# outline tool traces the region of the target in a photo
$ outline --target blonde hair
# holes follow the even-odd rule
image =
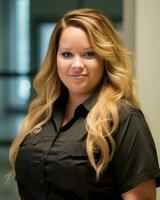
[[[33,86],[37,94],[36,98],[30,104],[28,113],[23,123],[19,134],[12,143],[9,154],[10,160],[14,170],[16,157],[21,143],[29,133],[34,133],[46,123],[51,117],[54,107],[54,103],[62,91],[64,86],[61,82],[57,72],[56,61],[56,56],[60,37],[62,32],[65,27],[72,26],[79,27],[85,31],[92,47],[96,52],[104,61],[105,73],[103,82],[98,95],[97,102],[87,115],[86,122],[87,136],[86,149],[91,166],[96,170],[96,178],[99,179],[101,173],[104,171],[114,154],[116,147],[113,137],[113,134],[117,129],[119,121],[119,117],[118,113],[119,105],[123,102],[129,102],[133,105],[138,107],[139,105],[134,93],[134,81],[132,75],[130,58],[126,50],[122,48],[119,36],[117,32],[112,25],[109,20],[98,11],[94,9],[78,9],[67,13],[57,24],[53,32],[49,43],[49,47],[42,67],[41,69],[35,78]],[[96,160],[95,155],[96,151],[100,152],[100,157],[98,161]]]

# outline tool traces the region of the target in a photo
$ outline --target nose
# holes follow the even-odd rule
[[[73,60],[72,64],[71,65],[72,68],[75,69],[83,69],[84,65],[81,58],[78,56],[76,56]]]

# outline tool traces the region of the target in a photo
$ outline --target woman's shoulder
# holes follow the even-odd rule
[[[127,120],[127,119],[134,118],[140,118],[145,119],[144,113],[143,112],[140,108],[135,106],[128,102],[125,102],[121,103],[118,109],[119,119],[119,123],[121,123]]]
[[[116,131],[114,136],[116,137],[114,138],[117,144],[117,146],[122,146],[119,144],[124,144],[122,145],[127,146],[131,143],[134,144],[134,141],[137,140],[143,144],[144,141],[150,141],[152,140],[151,135],[151,131],[149,127],[145,117],[143,113],[140,108],[136,107],[131,104],[127,102],[128,103],[122,104],[119,108],[119,123]]]

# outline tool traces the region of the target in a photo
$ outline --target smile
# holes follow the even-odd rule
[[[84,79],[87,75],[88,74],[69,74],[69,78],[70,77],[76,80]]]

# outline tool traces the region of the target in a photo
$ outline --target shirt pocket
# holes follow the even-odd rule
[[[65,145],[65,153],[68,154],[70,161],[74,167],[76,171],[76,177],[78,190],[80,191],[82,186],[88,186],[85,184],[88,184],[90,177],[91,179],[91,174],[94,170],[92,168],[90,164],[86,150],[86,148],[85,144],[78,142],[73,142],[68,145]]]
[[[35,145],[39,143],[42,138],[42,136],[38,134],[33,135],[29,134],[31,135],[27,135],[23,142],[21,143],[17,156],[15,165],[16,175],[16,180],[19,179],[17,180],[27,181],[30,168],[29,166],[31,166],[31,159],[30,159],[34,152]]]
[[[85,144],[78,142],[72,142],[68,143],[66,142],[63,147],[63,150],[61,150],[68,154],[72,157],[76,159],[81,159],[79,160],[83,159],[87,159],[88,155],[87,157],[86,147]]]
[[[28,134],[22,143],[21,143],[20,147],[30,145],[34,145],[38,143],[42,138],[43,137],[39,134],[33,134],[31,135],[30,133],[29,136]]]
[[[104,194],[104,190],[106,189],[107,190],[113,190],[113,184],[112,171],[108,165],[108,168],[103,175],[103,176],[100,177],[99,181],[96,181],[96,173],[94,169],[91,165],[89,161],[88,156],[86,151],[86,147],[83,143],[75,142],[74,142],[69,145],[66,145],[65,150],[69,156],[75,168],[76,172],[76,176],[77,190],[79,193],[79,194],[84,196],[85,194],[86,199],[93,199],[95,198],[93,194],[97,195],[96,194],[96,192],[99,192],[100,195]],[[106,186],[108,186],[108,189],[107,188]]]

